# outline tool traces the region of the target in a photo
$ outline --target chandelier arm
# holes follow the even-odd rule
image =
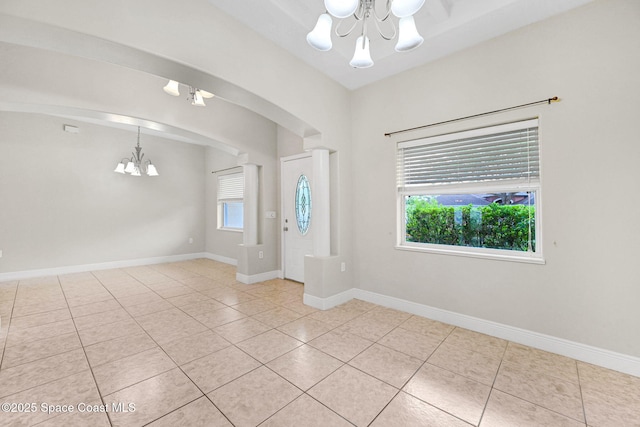
[[[359,0],[359,5],[356,11],[353,16],[354,16],[356,20],[362,20],[366,18],[367,6],[367,0]]]
[[[344,33],[340,33],[340,27],[344,20],[339,21],[335,29],[335,33],[338,37],[343,38],[349,36],[353,31],[356,27],[359,21],[358,17],[354,14],[354,16],[356,20],[350,28]]]
[[[376,19],[374,21],[377,29],[382,38],[388,41],[393,39],[396,37],[397,31],[395,24],[390,20],[389,22],[393,31],[394,32],[390,35],[386,35],[381,28],[380,23],[384,21],[382,20],[378,20],[376,16]]]
[[[391,14],[391,5],[392,1],[388,0],[387,0],[386,5],[385,13],[383,17],[379,16],[375,7],[372,7],[373,11],[373,14],[377,22],[383,22],[387,20]]]
[[[141,151],[142,149],[139,144],[135,147],[136,153],[132,153],[137,161],[139,163],[144,155],[143,153],[141,158]]]

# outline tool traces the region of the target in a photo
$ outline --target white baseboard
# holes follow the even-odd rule
[[[327,298],[321,298],[310,295],[304,293],[304,303],[313,307],[324,310],[334,307],[347,301],[352,298],[356,298],[383,306],[403,311],[474,331],[561,355],[581,361],[628,374],[640,377],[640,358],[611,351],[539,333],[433,307],[356,288],[349,290]]]
[[[303,303],[312,307],[322,310],[326,310],[346,302],[356,297],[354,292],[358,289],[353,288],[326,298],[321,298],[305,293],[304,292],[303,299]]]
[[[201,254],[203,258],[205,258],[216,261],[232,265],[237,266],[237,259],[232,258],[214,254],[212,253],[207,253],[209,252]]]
[[[253,275],[247,275],[239,273],[236,273],[236,280],[242,283],[247,284],[252,284],[274,279],[282,277],[281,271],[277,270],[272,271],[261,273]]]
[[[149,265],[172,262],[186,261],[201,258],[210,258],[211,254],[203,253],[186,254],[127,260],[69,266],[30,270],[4,273],[0,273],[0,282],[7,281],[20,280],[39,277],[60,275],[92,271]]]
[[[621,372],[640,377],[640,358],[611,351],[547,335],[457,313],[356,288],[353,288],[323,299],[304,293],[303,303],[322,310],[329,309],[355,298],[425,317],[536,348]],[[0,282],[39,277],[118,268],[132,267],[205,258],[237,266],[237,260],[209,253],[193,253],[187,254],[100,263],[12,272],[0,273]],[[253,275],[236,274],[237,280],[243,283],[251,284],[282,277],[282,271],[276,270]]]

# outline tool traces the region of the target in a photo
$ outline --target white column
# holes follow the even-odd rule
[[[313,255],[317,257],[323,257],[330,256],[330,230],[330,166],[329,149],[317,148],[312,150],[313,173],[312,190],[312,221],[314,229],[313,242]]]
[[[243,244],[247,246],[250,245],[257,245],[258,241],[258,207],[259,193],[258,170],[258,166],[254,164],[243,164],[244,182],[244,211],[243,234]]]

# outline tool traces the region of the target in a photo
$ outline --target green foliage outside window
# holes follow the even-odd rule
[[[495,203],[479,206],[470,204],[465,206],[445,206],[438,203],[434,198],[422,196],[406,197],[406,242],[413,242],[462,246],[525,251],[529,251],[529,224],[531,224],[531,250],[535,252],[535,206],[512,204],[504,205]]]

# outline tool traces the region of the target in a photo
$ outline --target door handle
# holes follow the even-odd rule
[[[285,226],[283,229],[283,231],[286,231],[284,232],[288,231],[288,227]]]

